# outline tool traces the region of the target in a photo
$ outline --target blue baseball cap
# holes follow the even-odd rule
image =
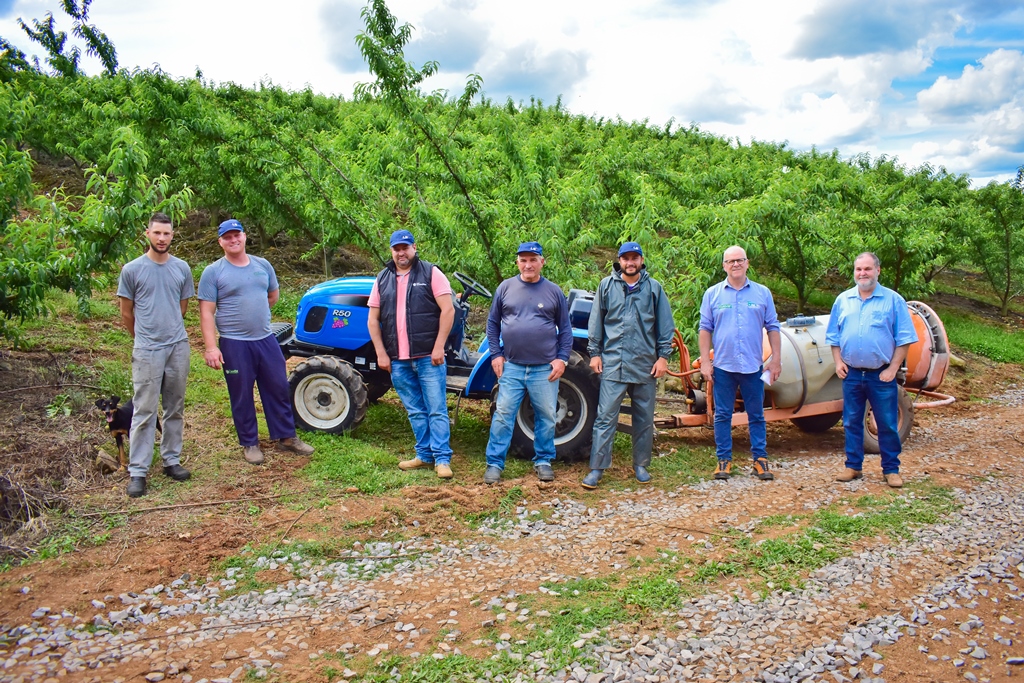
[[[219,224],[218,237],[222,236],[226,233],[232,231],[246,232],[243,226],[237,219],[229,219]]]
[[[543,257],[543,250],[539,242],[532,241],[521,243],[518,248],[517,254],[526,253],[532,253]]]
[[[637,242],[626,242],[620,246],[618,252],[618,256],[620,257],[627,253],[634,252],[642,257],[643,253],[642,249]]]
[[[400,244],[410,245],[415,244],[415,239],[410,231],[402,229],[403,230],[397,230],[393,232],[390,238],[390,246],[393,247]]]

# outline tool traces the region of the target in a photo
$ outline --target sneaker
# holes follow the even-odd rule
[[[581,484],[584,489],[596,489],[603,475],[603,470],[597,469],[592,469],[584,479]]]
[[[731,468],[732,460],[720,459],[714,474],[714,478],[718,480],[726,480],[730,478],[731,474]]]
[[[854,470],[850,468],[845,468],[843,472],[838,475],[834,480],[838,482],[850,482],[857,479],[861,479],[863,475],[861,470]]]
[[[485,484],[493,484],[498,482],[501,478],[502,474],[502,470],[495,466],[488,466],[485,471],[483,479]]]
[[[767,458],[758,458],[753,461],[753,473],[759,480],[769,481],[774,479],[774,475],[769,470]]]
[[[310,455],[314,453],[314,448],[307,444],[297,437],[292,437],[290,438],[282,439],[278,441],[279,448],[301,455],[306,456]]]
[[[445,463],[435,464],[435,471],[438,477],[442,479],[450,479],[453,477],[453,473],[449,465]]]
[[[126,492],[129,497],[136,498],[145,495],[147,487],[146,477],[141,477],[131,476],[126,489]]]
[[[190,471],[179,464],[172,464],[174,465],[164,466],[163,469],[164,474],[177,481],[184,481],[189,479],[191,475]]]
[[[650,482],[652,478],[650,474],[647,469],[643,466],[635,466],[634,469],[636,480],[640,483],[645,484]]]
[[[401,470],[405,471],[422,468],[429,468],[434,467],[434,463],[422,461],[419,457],[415,457],[412,459],[399,462],[398,466]]]
[[[538,479],[542,482],[550,482],[554,480],[555,476],[551,464],[546,462],[535,465],[534,469]]]
[[[888,474],[884,474],[884,479],[888,486],[892,488],[901,488],[903,485],[903,481],[901,475],[898,473],[892,473]]]
[[[246,462],[255,465],[260,465],[264,463],[265,457],[258,444],[256,445],[243,447],[243,456]]]

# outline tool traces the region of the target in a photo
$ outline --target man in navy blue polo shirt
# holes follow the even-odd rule
[[[864,455],[863,433],[866,403],[870,402],[878,429],[878,439],[883,476],[889,487],[898,488],[903,484],[899,471],[901,447],[898,432],[898,390],[896,375],[907,354],[909,346],[918,340],[906,301],[898,293],[879,284],[880,262],[875,254],[865,251],[854,260],[854,277],[856,286],[840,294],[833,305],[825,340],[831,347],[837,374],[843,381],[845,446],[846,456],[845,470],[835,479],[842,483],[861,478]]]
[[[551,465],[555,458],[555,421],[559,381],[569,360],[572,347],[572,332],[565,295],[557,285],[542,277],[541,273],[544,263],[542,246],[536,242],[526,242],[519,245],[516,262],[520,275],[503,281],[495,291],[486,327],[489,347],[492,354],[492,367],[500,383],[486,451],[485,483],[492,484],[500,480],[511,441],[516,416],[525,394],[529,394],[534,411],[534,469],[540,481],[553,481],[554,475]]]
[[[764,392],[763,371],[768,370],[770,383],[776,381],[781,373],[781,334],[772,295],[768,288],[748,279],[749,260],[741,246],[731,246],[724,252],[723,265],[727,278],[706,291],[702,300],[699,337],[701,373],[706,380],[713,382],[714,428],[718,465],[714,475],[715,479],[728,479],[731,475],[732,451],[732,418],[737,389],[742,397],[748,421],[754,473],[760,480],[772,480],[775,476],[769,471],[766,449],[766,427],[763,408]],[[765,365],[763,358],[762,330],[766,330],[772,354]],[[715,352],[713,365],[711,358],[712,348]]]

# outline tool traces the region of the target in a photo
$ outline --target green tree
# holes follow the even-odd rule
[[[191,206],[192,192],[187,188],[171,193],[169,180],[163,176],[151,181],[146,174],[148,158],[140,140],[129,127],[117,131],[114,145],[104,160],[105,174],[95,167],[87,169],[87,192],[85,196],[67,197],[59,190],[35,199],[30,216],[20,221],[7,221],[0,247],[0,270],[2,285],[0,333],[11,338],[17,331],[7,323],[14,318],[22,319],[46,314],[45,295],[48,289],[54,287],[77,294],[81,314],[88,315],[89,299],[95,278],[111,272],[139,245],[139,237],[152,211],[162,211],[180,219]]]
[[[974,193],[974,199],[979,209],[976,222],[968,232],[972,261],[983,273],[985,278],[999,299],[1001,316],[1007,315],[1010,302],[1024,291],[1024,166],[1014,181],[1001,184],[993,182]]]
[[[74,78],[83,74],[80,69],[81,51],[77,46],[67,44],[68,34],[64,31],[56,31],[54,15],[48,12],[44,20],[31,19],[32,27],[19,18],[18,23],[31,40],[44,48],[48,54],[47,62],[56,74],[65,78]],[[106,34],[93,25],[87,23],[89,10],[92,0],[61,0],[64,11],[73,21],[73,34],[85,42],[87,54],[97,57],[101,62],[107,75],[114,75],[117,70],[116,50]],[[24,61],[23,53],[20,60]]]

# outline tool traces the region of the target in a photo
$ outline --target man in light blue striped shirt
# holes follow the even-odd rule
[[[838,376],[843,380],[845,446],[846,454],[845,470],[835,479],[842,483],[861,478],[864,455],[863,437],[866,403],[870,402],[878,429],[878,440],[884,479],[891,488],[902,487],[902,479],[899,473],[901,446],[898,431],[898,390],[896,375],[907,354],[910,345],[918,340],[906,301],[896,292],[879,284],[880,262],[875,254],[866,252],[859,255],[854,261],[854,277],[856,286],[839,294],[833,306],[826,334],[826,343],[830,345]]]
[[[781,375],[781,334],[773,298],[768,288],[747,278],[749,262],[744,249],[733,245],[724,252],[723,266],[727,279],[706,291],[702,300],[699,336],[701,374],[708,382],[713,382],[714,428],[718,465],[714,475],[716,479],[728,479],[731,475],[732,449],[732,418],[737,389],[742,397],[748,420],[754,473],[760,480],[772,480],[775,476],[769,471],[766,450],[766,427],[764,415],[764,384],[760,376],[767,369],[772,383]],[[772,356],[764,363],[762,329],[767,331]],[[715,352],[713,365],[711,358],[712,348]]]

